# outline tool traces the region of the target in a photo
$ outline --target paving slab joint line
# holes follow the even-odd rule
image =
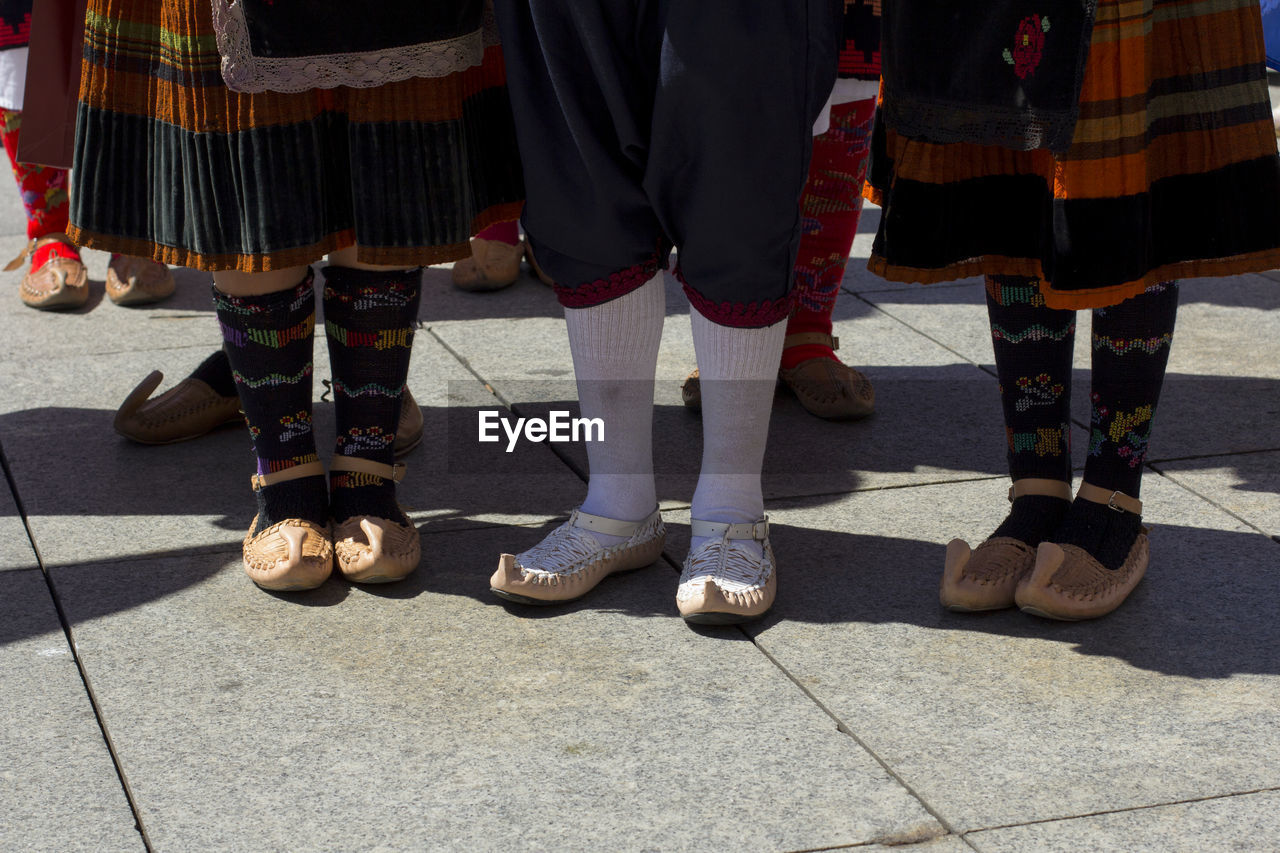
[[[1269,533],[1211,498],[1177,479],[1158,467],[1162,463],[1147,463],[1147,468],[1176,487],[1192,494],[1248,527],[1276,542],[1280,542],[1280,537]]]
[[[964,840],[964,836],[949,832],[930,835],[889,836],[843,845],[828,846],[787,851],[787,853],[829,853],[829,851],[856,850],[873,846],[885,847],[907,851],[918,845],[934,843],[947,838],[955,838],[965,844],[972,849],[978,849]]]
[[[911,785],[898,773],[873,749],[848,726],[786,667],[743,627],[737,627],[757,649],[815,705],[835,723],[837,731],[847,736],[876,761],[886,773],[907,791],[943,828],[947,834],[955,835],[963,840],[963,836]]]
[[[968,836],[998,830],[1077,820],[1086,818],[1130,813],[1181,805],[1187,805],[1267,793],[1280,792],[1280,787],[1265,787],[1263,788],[1175,800],[1114,809],[1108,809],[1078,814],[1047,818],[1022,822],[989,826],[967,830],[959,836],[964,839]]]
[[[108,730],[99,704],[78,651],[70,623],[56,590],[56,586],[46,567],[33,533],[3,446],[0,440],[0,467],[13,498],[25,531],[50,595],[57,616],[108,753],[135,822],[135,829],[148,853],[154,850],[142,820],[138,805],[124,772],[120,759]]]

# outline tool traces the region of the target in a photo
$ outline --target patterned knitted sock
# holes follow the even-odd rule
[[[875,98],[832,106],[830,130],[815,138],[809,174],[802,198],[802,235],[796,263],[796,307],[785,328],[788,335],[809,332],[832,334],[831,318],[858,225],[875,109]],[[812,358],[838,359],[830,347],[817,344],[804,344],[783,349],[781,367],[790,368]]]
[[[34,239],[48,235],[64,233],[68,226],[69,207],[67,189],[68,174],[66,170],[21,163],[16,158],[21,129],[22,112],[13,110],[0,110],[0,120],[3,124],[0,136],[19,188],[27,219],[27,239]],[[31,259],[33,270],[42,266],[52,257],[65,257],[79,260],[79,255],[75,247],[56,241],[52,241],[36,250]]]
[[[713,323],[695,310],[691,312],[693,338],[702,387],[703,454],[700,473],[690,512],[694,519],[725,523],[755,522],[764,515],[761,474],[777,371],[785,329],[783,321],[764,328],[732,328]],[[747,540],[738,543],[759,553],[763,550],[758,542]],[[690,550],[695,551],[707,538],[694,536]]]
[[[224,349],[249,427],[257,459],[257,473],[268,474],[318,460],[312,429],[312,345],[315,320],[313,274],[309,269],[303,280],[293,288],[263,295],[231,296],[213,288],[214,303],[224,340]],[[323,525],[329,520],[324,478],[316,475],[283,482],[257,490],[258,516],[255,532],[288,518],[300,518]]]
[[[604,440],[585,443],[589,466],[588,493],[581,506],[583,512],[626,521],[641,521],[656,508],[652,442],[654,379],[665,313],[665,296],[662,274],[623,296],[592,307],[564,309],[582,418],[600,418],[605,426]],[[625,539],[592,531],[592,535],[604,545],[616,545]]]
[[[1091,439],[1084,475],[1085,482],[1139,498],[1142,472],[1152,424],[1164,377],[1177,314],[1178,288],[1175,281],[1155,284],[1145,292],[1118,305],[1094,311],[1092,341]],[[1106,567],[1117,570],[1122,564],[1140,530],[1140,515],[1117,512],[1100,504],[1077,498],[1053,541],[1074,544],[1088,551]]]
[[[332,265],[325,267],[324,312],[333,382],[337,435],[334,456],[356,457],[388,465],[394,463],[393,446],[409,364],[421,292],[422,268],[389,271],[357,269]],[[408,523],[395,498],[395,483],[390,479],[357,472],[332,472],[330,479],[332,518],[340,522],[356,516],[370,516]]]
[[[1038,280],[1033,278],[990,276],[986,277],[986,296],[1008,445],[1007,458],[1012,479],[1041,478],[1071,482],[1070,437],[1070,398],[1075,312],[1049,309],[1040,293]],[[1069,505],[1067,501],[1047,496],[1023,496],[1014,501],[1009,514],[992,536],[1007,536],[1035,546],[1057,528]]]
[[[223,349],[219,349],[208,357],[191,373],[190,377],[204,382],[218,394],[225,397],[236,396],[237,392],[235,383],[227,356]]]

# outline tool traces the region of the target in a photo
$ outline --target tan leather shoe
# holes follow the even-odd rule
[[[686,408],[699,412],[702,406],[699,370],[695,368],[686,378],[681,387],[681,394],[683,403]]]
[[[337,567],[347,580],[359,583],[388,583],[401,580],[417,568],[421,559],[420,535],[413,524],[371,516],[354,516],[335,524],[333,538]],[[387,465],[361,458],[335,455],[330,464],[330,472],[344,471],[366,474],[399,483],[405,470],[403,464]]]
[[[838,361],[823,356],[805,360],[793,367],[779,369],[779,381],[794,394],[805,409],[818,417],[834,420],[859,420],[874,413],[875,395],[871,383],[861,372]],[[828,346],[834,351],[839,347],[838,338],[823,333],[802,333],[785,336],[784,348],[809,344]]]
[[[255,533],[258,519],[256,515],[242,545],[244,569],[251,580],[261,588],[276,591],[296,591],[312,589],[321,585],[333,571],[333,548],[328,527],[303,519],[286,519]],[[324,466],[317,461],[266,475],[254,475],[251,480],[254,490],[301,477],[324,475]]]
[[[690,553],[684,563],[676,598],[677,607],[684,621],[701,624],[736,624],[760,618],[772,605],[776,596],[776,560],[768,538],[768,517],[753,523],[728,524],[695,519],[691,520],[691,536],[712,538]],[[758,557],[753,550],[734,544],[739,540],[753,540],[762,544],[762,552]]]
[[[109,299],[116,304],[126,306],[154,303],[171,296],[175,289],[174,276],[167,265],[148,259],[118,254],[112,257],[106,274],[105,291]]]
[[[1149,562],[1149,529],[1142,527],[1122,565],[1114,571],[1106,568],[1084,549],[1074,545],[1043,542],[1038,547],[1034,569],[1017,587],[1015,597],[1017,606],[1024,612],[1054,620],[1075,621],[1101,617],[1110,613],[1122,604],[1144,576]],[[1116,511],[1141,514],[1142,504],[1136,499],[1118,492],[1104,490],[1090,484],[1082,484],[1078,495],[1084,499],[1106,504]]]
[[[524,254],[523,245],[519,243],[514,245],[475,237],[471,242],[472,257],[457,261],[452,270],[452,280],[455,286],[464,291],[477,292],[498,290],[513,284],[519,276],[521,260]]]
[[[971,551],[963,540],[955,539],[947,545],[944,572],[939,591],[940,603],[947,609],[959,612],[972,612],[1009,608],[1015,605],[1015,589],[1034,567],[1037,551],[1020,540],[1009,537],[994,537],[986,540]],[[1056,497],[1068,502],[1072,498],[1070,484],[1064,481],[1044,478],[1024,478],[1014,482],[1009,491],[1009,501],[1027,495],[1040,495]]]
[[[23,303],[38,310],[67,310],[84,306],[89,296],[87,273],[83,263],[77,258],[53,256],[39,268],[28,271],[20,285],[20,297]],[[69,238],[62,234],[52,234],[31,241],[20,255],[6,266],[6,270],[17,270],[39,248],[51,242],[59,242],[74,247]]]
[[[421,409],[407,387],[403,391],[400,414],[393,446],[393,454],[397,457],[405,455],[417,447],[423,441],[424,427],[424,419]]]
[[[199,437],[222,425],[243,422],[238,396],[223,397],[202,380],[189,377],[154,399],[148,399],[164,378],[161,371],[152,371],[128,396],[115,415],[113,426],[117,433],[136,442],[151,445],[169,444]]]
[[[644,519],[634,522],[616,520],[585,513],[575,509],[568,520],[531,549],[517,555],[501,554],[498,568],[491,578],[491,591],[502,598],[524,604],[547,605],[571,601],[584,596],[610,574],[641,568],[657,560],[665,544],[665,526],[657,509]],[[623,542],[607,546],[590,534],[592,530],[609,536],[626,537]]]

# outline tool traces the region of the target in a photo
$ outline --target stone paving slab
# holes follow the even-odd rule
[[[1165,476],[1195,492],[1271,536],[1280,536],[1280,451],[1194,459],[1162,463],[1157,466]]]
[[[1138,851],[1161,851],[1165,853],[1197,853],[1208,850],[1247,853],[1271,847],[1280,834],[1280,792],[1270,791],[1186,803],[971,833],[964,839],[981,853],[1020,853],[1031,849],[1045,853],[1074,853],[1083,849],[1102,853],[1134,853]]]
[[[941,609],[936,598],[946,540],[960,534],[975,543],[992,530],[1004,512],[1003,482],[992,481],[864,492],[828,502],[769,508],[780,567],[778,604],[766,622],[750,631],[763,646],[958,832],[1277,787],[1280,773],[1269,744],[1280,721],[1280,632],[1275,625],[1273,604],[1280,592],[1280,546],[1163,478],[1150,474],[1143,485],[1154,561],[1144,581],[1117,614],[1088,623],[1055,623],[1012,611],[987,614],[951,614]],[[683,557],[688,532],[674,513],[667,553]]]
[[[0,795],[0,849],[19,851],[143,851],[144,847],[51,600],[47,583],[39,571],[0,572],[0,720]]]
[[[486,583],[498,548],[529,531],[489,529],[424,537],[430,566],[396,587],[359,589],[334,580],[313,593],[273,596],[254,589],[233,561],[215,555],[62,568],[54,573],[146,830],[156,849],[355,849],[378,837],[401,849],[698,849],[795,850],[944,835],[944,831],[913,798],[735,629],[695,633],[672,615],[669,593],[653,580],[674,575],[663,565],[623,576],[587,604],[552,610],[500,606]]]

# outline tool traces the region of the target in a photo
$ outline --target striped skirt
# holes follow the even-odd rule
[[[356,245],[360,262],[411,267],[467,257],[469,236],[493,223],[518,218],[524,191],[500,48],[488,48],[482,64],[443,78],[407,80],[366,89],[312,90],[296,94],[238,94],[224,86],[208,0],[90,0],[86,23],[74,161],[70,237],[82,245],[205,270],[263,271],[311,263],[331,251]]]
[[[1080,116],[1068,152],[1056,156],[1047,150],[1021,151],[968,144],[929,144],[880,128],[875,135],[870,197],[884,208],[869,268],[891,280],[931,283],[982,274],[1037,277],[1049,307],[1068,309],[1113,305],[1162,280],[1203,276],[1225,276],[1280,267],[1280,166],[1268,99],[1258,0],[1100,0],[1083,83]]]

